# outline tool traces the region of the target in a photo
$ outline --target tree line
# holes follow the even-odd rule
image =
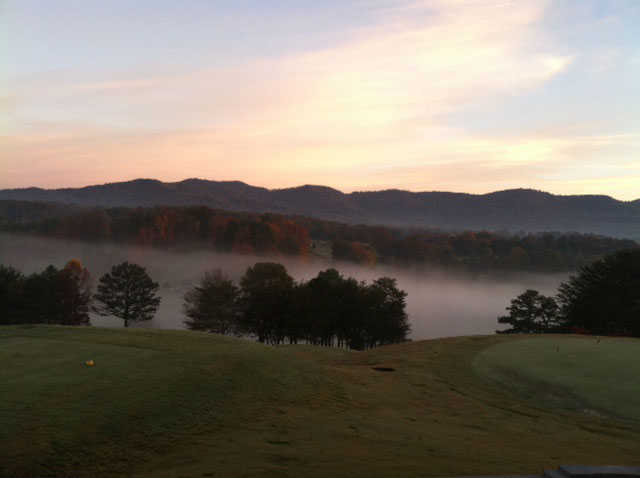
[[[0,265],[0,325],[15,324],[37,323],[71,325],[89,325],[89,306],[91,299],[91,285],[89,273],[78,260],[71,260],[61,270],[51,265],[41,272],[26,276],[14,268]]]
[[[102,316],[114,316],[124,321],[124,326],[128,327],[130,321],[151,320],[160,304],[160,298],[156,295],[159,285],[151,280],[143,267],[125,262],[115,266],[100,278],[96,294],[91,293],[93,284],[89,271],[76,259],[69,261],[62,270],[50,265],[41,272],[26,276],[15,268],[0,265],[0,325],[23,324],[90,325],[89,311]]]
[[[185,295],[184,311],[188,318],[185,323],[191,330],[203,330],[225,334],[247,335],[255,337],[258,341],[273,344],[304,342],[317,345],[343,347],[360,350],[381,345],[405,341],[410,330],[406,310],[406,292],[397,288],[395,278],[381,277],[370,284],[344,277],[335,269],[326,269],[309,281],[296,283],[280,263],[262,262],[250,267],[237,285],[220,270],[206,274],[199,284]]]
[[[321,242],[328,242],[330,258],[364,264],[422,265],[464,269],[483,272],[493,270],[564,271],[575,270],[612,252],[637,246],[634,241],[577,233],[502,234],[483,231],[450,233],[434,230],[391,228],[383,226],[353,225],[298,216],[221,211],[202,206],[174,207],[72,209],[67,215],[47,204],[38,205],[45,211],[50,211],[49,217],[32,203],[12,202],[13,207],[0,208],[4,213],[0,226],[3,230],[36,233],[41,235],[94,241],[106,240],[164,247],[195,245],[220,251],[246,254],[310,256],[316,253]]]
[[[640,337],[640,247],[610,254],[582,268],[567,281],[560,285],[556,296],[545,296],[534,290],[528,290],[511,300],[511,304],[506,308],[509,314],[498,318],[499,324],[507,324],[512,327],[499,333],[534,333],[567,332]]]
[[[361,350],[381,345],[405,341],[410,330],[406,310],[406,292],[397,288],[395,279],[383,276],[370,284],[344,277],[335,269],[325,270],[309,281],[295,282],[281,263],[263,262],[250,266],[237,285],[220,270],[207,273],[184,297],[185,324],[190,329],[233,335],[253,337],[262,343],[275,344],[303,342],[318,345],[342,347]],[[89,272],[76,260],[71,260],[60,271],[51,265],[43,271],[26,276],[13,268],[0,265],[0,325],[38,323],[69,325],[90,325],[90,311],[102,316],[113,316],[121,319],[127,328],[131,322],[153,319],[161,300],[157,293],[159,285],[151,279],[143,267],[125,262],[114,266],[99,279],[96,292],[92,294],[92,282]]]

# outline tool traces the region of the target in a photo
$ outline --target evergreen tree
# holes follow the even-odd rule
[[[276,344],[283,342],[289,331],[293,317],[293,304],[294,282],[282,264],[265,262],[263,263],[256,263],[253,267],[249,267],[240,282],[242,291],[240,300],[242,308],[242,318],[240,322],[240,331],[257,337],[259,341]]]
[[[112,267],[110,272],[103,275],[100,279],[94,299],[98,302],[92,309],[101,316],[114,316],[124,320],[124,326],[128,327],[130,321],[144,321],[152,319],[156,312],[161,300],[156,294],[159,285],[151,279],[144,268],[136,264],[132,264],[125,262]]]
[[[405,341],[410,330],[410,326],[408,322],[408,316],[405,310],[407,293],[397,288],[395,279],[387,277],[381,277],[368,287],[367,291],[371,300],[371,306],[372,311],[368,316],[370,320],[368,325],[369,347]]]
[[[560,286],[558,297],[561,309],[561,314],[568,327],[584,329],[594,334],[613,335],[631,335],[640,338],[640,247],[611,254],[580,269],[579,273]]]
[[[302,308],[296,315],[304,318],[304,335],[307,341],[314,344],[328,346],[333,345],[335,339],[338,346],[346,345],[349,336],[354,334],[354,323],[360,315],[361,303],[359,292],[359,284],[353,279],[346,279],[334,268],[319,272],[317,276],[300,287],[300,292],[305,296],[301,302]]]
[[[20,322],[22,310],[22,297],[25,278],[22,273],[10,266],[5,266],[0,264],[0,324],[12,324]]]
[[[185,323],[189,329],[206,331],[215,333],[226,334],[234,333],[238,330],[239,308],[239,289],[221,270],[215,270],[204,275],[199,285],[187,292],[184,297],[183,311],[188,318]]]
[[[511,300],[511,304],[505,309],[510,312],[508,316],[503,316],[498,318],[498,322],[502,324],[509,324],[513,328],[498,332],[502,333],[537,333],[546,332],[552,330],[559,325],[558,308],[555,298],[542,295],[536,290],[529,289],[517,297]]]
[[[89,319],[88,311],[91,298],[91,287],[89,273],[76,259],[68,262],[64,269],[60,270],[51,265],[40,273],[35,273],[25,277],[13,268],[0,267],[0,310],[2,317],[0,323],[41,323],[71,325],[89,325]]]
[[[60,304],[58,288],[56,283],[60,272],[54,265],[50,265],[40,273],[33,273],[26,278],[24,285],[22,299],[22,323],[32,323],[55,324],[60,323],[63,319]]]
[[[89,325],[89,313],[90,303],[92,299],[91,290],[91,280],[90,275],[87,269],[83,267],[79,260],[73,259],[66,264],[64,269],[58,272],[57,282],[58,296],[58,305],[61,309],[62,315],[60,323],[66,325]]]
[[[240,290],[221,271],[206,274],[198,286],[186,292],[184,306],[187,326],[192,329],[255,336],[261,343],[280,344],[288,339],[290,344],[302,340],[315,345],[346,347],[360,350],[380,345],[404,341],[410,329],[406,312],[406,292],[397,288],[395,279],[384,277],[374,281],[371,285],[344,277],[335,269],[322,270],[316,277],[305,283],[296,284],[282,264],[265,262],[256,264],[248,269],[240,282]]]

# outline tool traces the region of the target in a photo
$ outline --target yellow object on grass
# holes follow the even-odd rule
[[[85,365],[88,366],[95,366],[95,364],[94,360],[87,360],[89,361],[85,361]]]

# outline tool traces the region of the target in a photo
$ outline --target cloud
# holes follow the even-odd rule
[[[481,98],[498,94],[513,94],[541,83],[564,71],[572,61],[570,57],[536,49],[542,42],[536,27],[543,15],[546,2],[540,0],[504,1],[455,0],[422,2],[396,2],[386,5],[384,22],[352,31],[350,41],[327,49],[186,72],[101,74],[92,80],[76,82],[77,74],[57,73],[21,87],[23,100],[63,102],[70,112],[100,124],[99,109],[104,108],[112,121],[138,126],[150,123],[176,127],[195,118],[199,127],[220,123],[244,125],[246,121],[269,123],[267,130],[297,137],[319,136],[323,141],[330,132],[339,137],[348,136],[358,141],[360,135],[369,136],[372,129],[397,125],[403,127],[407,119],[416,119],[423,123]]]
[[[140,88],[147,88],[155,84],[155,79],[135,79],[137,80],[115,81],[102,81],[80,84],[71,84],[70,93],[76,93],[85,91],[96,92],[118,90],[125,90],[129,93]]]
[[[286,187],[310,182],[330,185],[346,191],[356,190],[398,188],[414,190],[448,190],[480,193],[509,188],[528,187],[566,194],[591,193],[607,193],[622,199],[636,199],[640,167],[634,155],[626,153],[640,148],[640,135],[549,136],[495,137],[469,136],[432,138],[428,150],[382,142],[376,155],[367,145],[346,145],[340,150],[349,160],[336,153],[335,145],[323,147],[291,144],[280,147],[274,144],[205,130],[195,131],[121,134],[87,129],[82,136],[58,135],[0,139],[0,157],[10,157],[11,152],[22,151],[21,167],[7,168],[7,177],[16,183],[46,186],[76,186],[142,177],[154,177],[173,181],[195,176],[221,180],[241,179],[252,184],[271,187]],[[54,158],[66,157],[63,168]]]
[[[361,142],[386,137],[393,139],[413,132],[419,134],[423,128],[439,128],[444,116],[480,99],[503,94],[515,94],[522,90],[535,87],[565,70],[572,59],[542,51],[530,51],[536,39],[533,29],[543,13],[542,2],[505,2],[455,1],[428,3],[435,12],[427,17],[424,24],[415,25],[407,18],[408,26],[401,21],[364,31],[350,43],[335,49],[313,52],[282,61],[277,69],[282,75],[287,96],[271,108],[263,107],[253,120],[272,125],[269,129],[296,139]],[[410,4],[413,9],[423,8],[421,4]]]
[[[638,135],[589,135],[524,132],[514,137],[488,136],[452,127],[447,116],[478,104],[498,104],[500,99],[534,90],[571,68],[573,57],[558,51],[541,26],[549,2],[538,0],[440,0],[425,2],[382,2],[375,24],[352,31],[348,40],[328,48],[190,71],[138,72],[39,78],[18,88],[23,107],[15,107],[22,121],[0,145],[5,165],[11,166],[7,184],[77,185],[143,176],[174,180],[197,176],[218,179],[239,179],[273,188],[306,183],[323,183],[347,190],[398,187],[416,190],[449,189],[482,192],[508,187],[530,186],[564,192],[581,192],[569,188],[604,186],[608,183],[581,177],[580,164],[592,164],[638,146]],[[622,174],[610,174],[610,190]],[[634,194],[629,188],[621,188],[619,194]],[[569,173],[576,175],[573,183],[565,180]]]

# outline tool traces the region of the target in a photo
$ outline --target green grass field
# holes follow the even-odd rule
[[[476,474],[535,473],[564,463],[640,465],[640,427],[634,406],[613,410],[622,419],[608,417],[606,406],[594,405],[599,413],[583,413],[581,406],[538,401],[522,394],[533,383],[544,383],[548,391],[556,387],[546,371],[558,366],[570,380],[574,369],[572,360],[584,356],[596,362],[604,352],[610,364],[638,358],[638,340],[581,352],[579,342],[572,338],[466,337],[409,343],[361,352],[299,346],[274,347],[206,334],[174,331],[49,327],[0,327],[0,474],[7,476],[103,476],[194,477],[274,476],[310,477],[445,476]],[[564,362],[537,365],[524,357],[559,354],[548,341],[561,341],[560,351],[574,356]],[[628,377],[625,369],[602,366],[609,384],[617,382],[613,376]],[[609,403],[628,398],[626,389],[607,387]],[[574,396],[591,393],[587,379],[577,378]],[[521,375],[505,371],[503,356],[515,370],[529,370]],[[393,367],[395,372],[374,372],[373,366]],[[88,359],[95,359],[96,367],[83,366]],[[624,360],[609,352],[619,350]]]
[[[511,388],[514,392],[548,406],[577,410],[598,415],[617,417],[640,422],[640,340],[634,339],[585,337],[537,336],[530,339],[505,342],[482,351],[474,362],[476,370]]]

